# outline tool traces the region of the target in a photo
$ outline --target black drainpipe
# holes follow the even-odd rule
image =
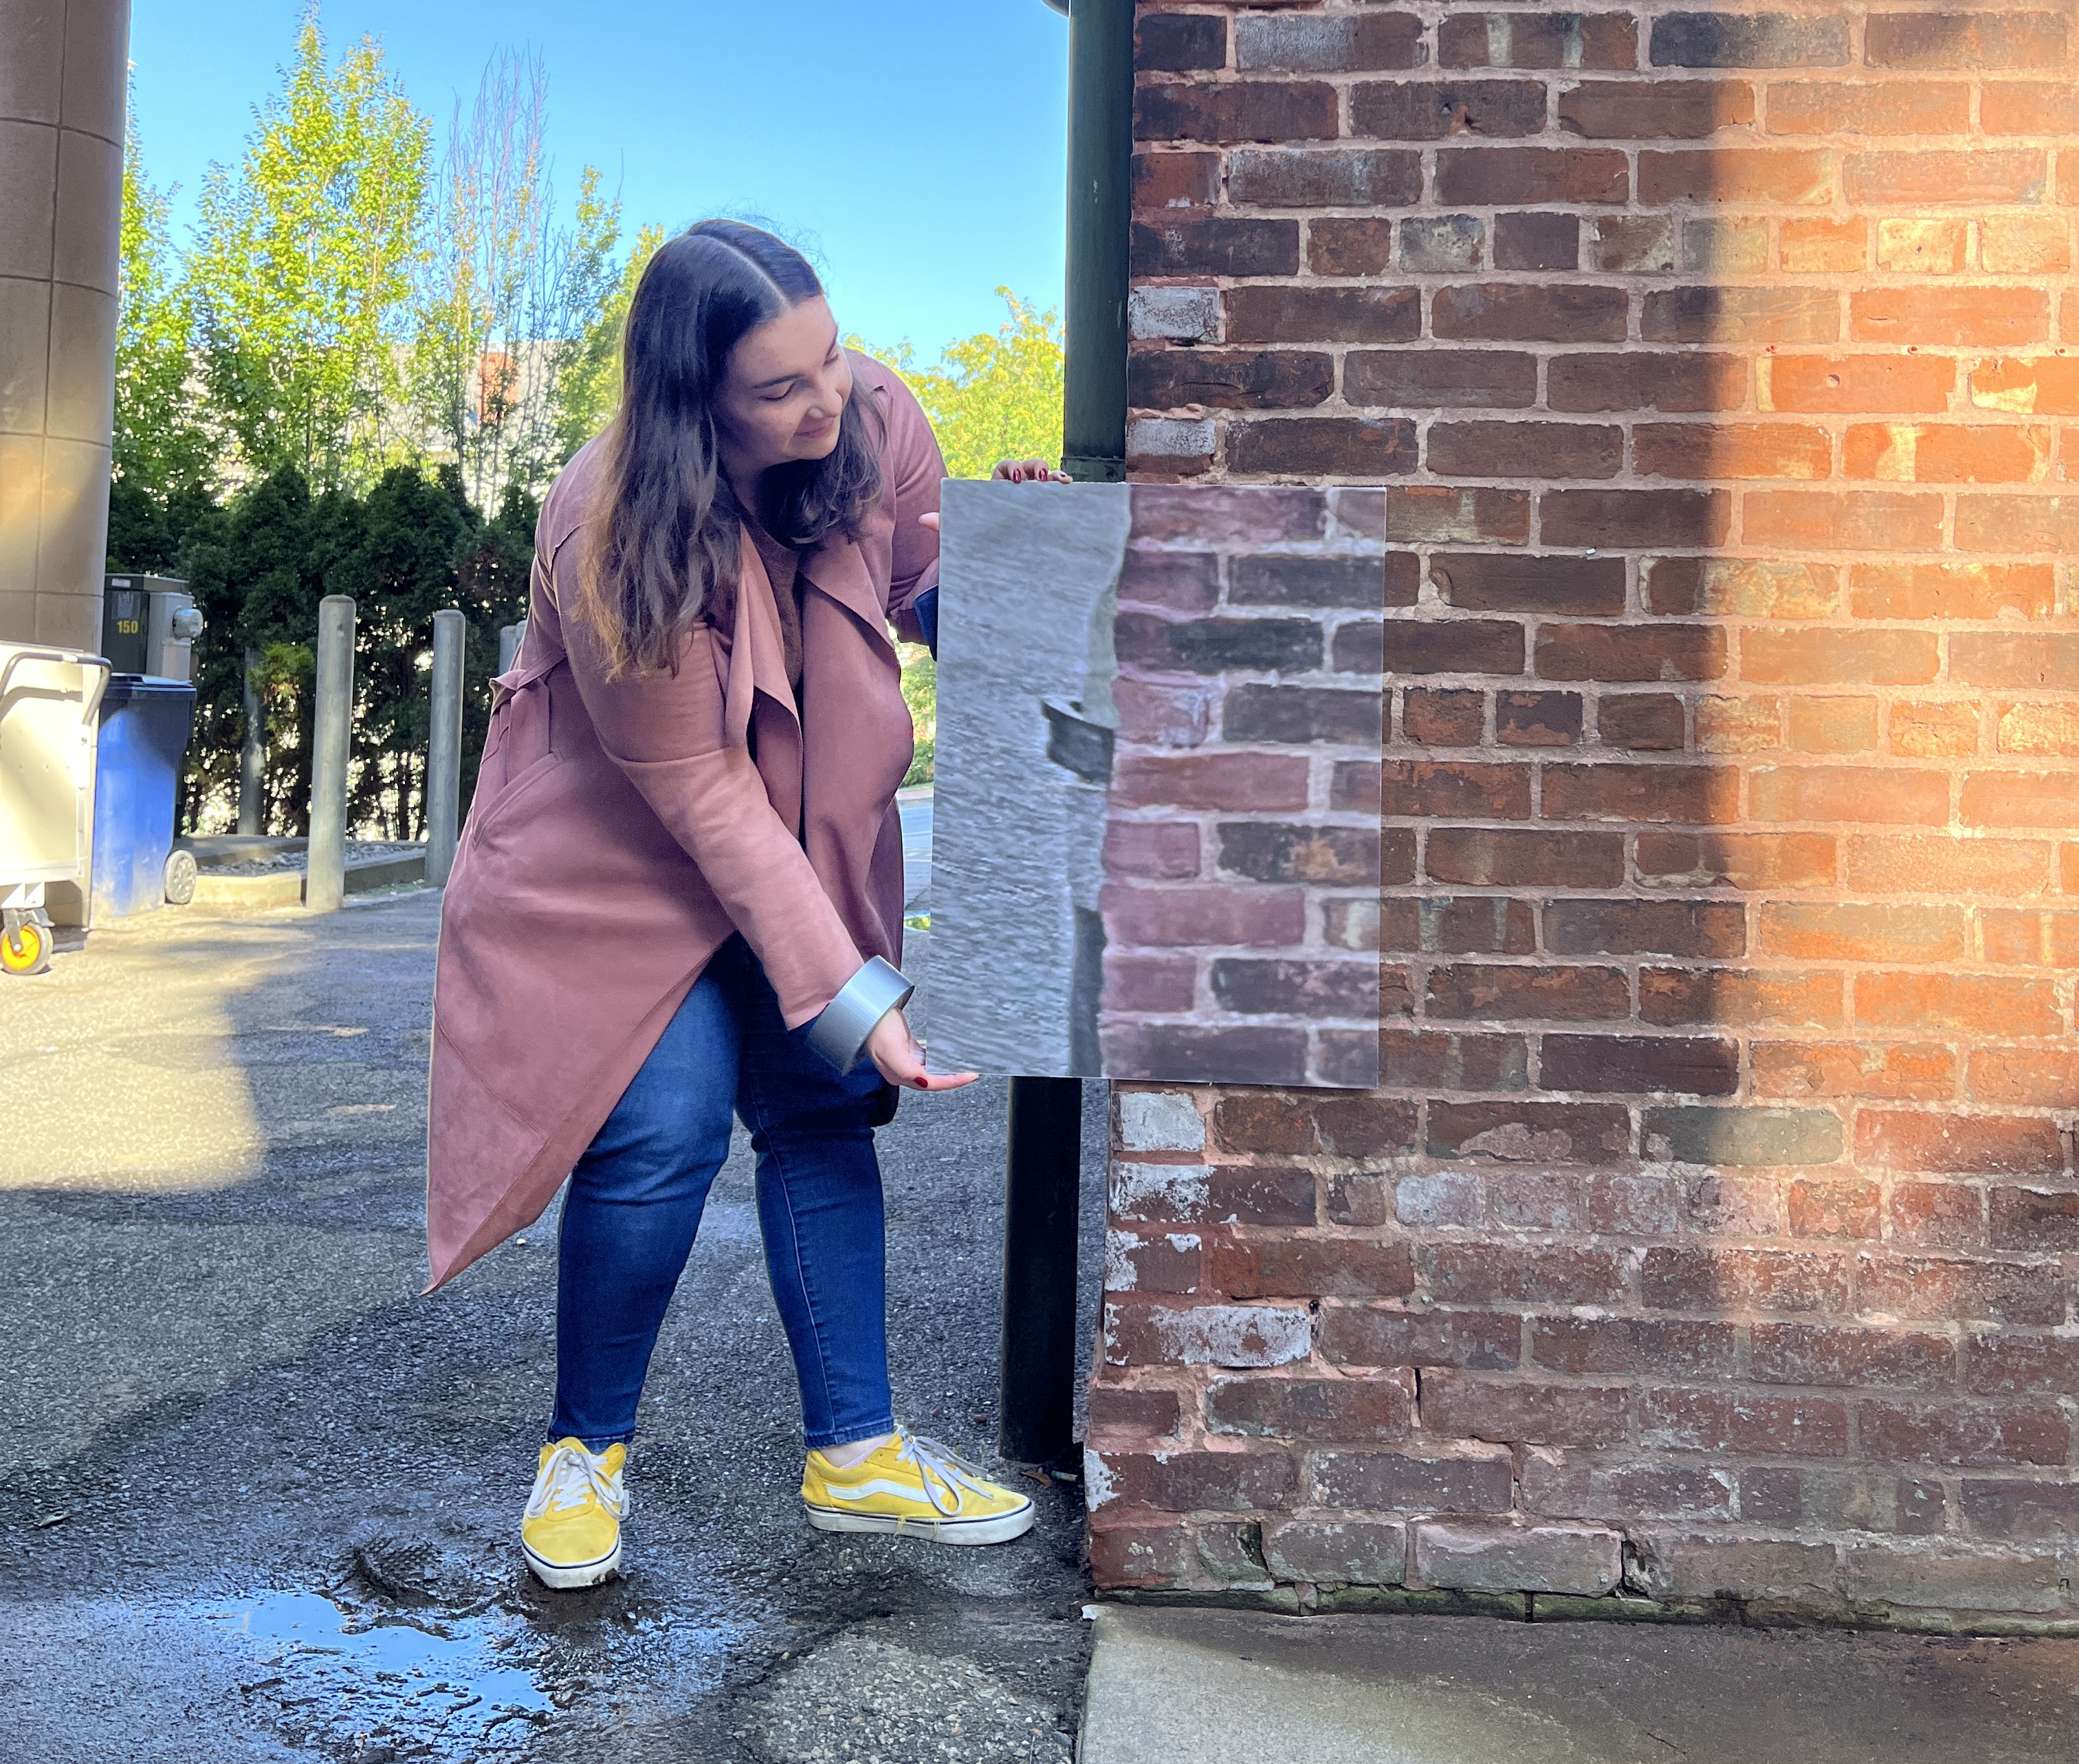
[[[1063,469],[1078,481],[1123,482],[1125,475],[1127,265],[1133,86],[1134,0],[1045,0],[1070,19]],[[1054,1464],[1072,1448],[1076,1342],[1077,1216],[1081,1189],[1081,1081],[1079,1078],[1023,1077],[1010,1081],[998,1449],[1010,1461]]]

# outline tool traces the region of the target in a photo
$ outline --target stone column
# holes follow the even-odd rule
[[[118,249],[129,6],[127,0],[0,0],[0,638],[98,650],[106,548],[118,283]]]

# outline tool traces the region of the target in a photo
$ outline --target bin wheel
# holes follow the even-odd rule
[[[10,976],[29,976],[47,971],[50,965],[52,938],[48,929],[32,920],[25,920],[13,931],[0,936],[0,972]]]
[[[167,859],[164,873],[164,892],[166,903],[183,906],[193,902],[197,884],[198,867],[193,852],[184,849],[173,851]]]

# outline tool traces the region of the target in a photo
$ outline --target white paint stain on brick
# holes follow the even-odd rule
[[[1174,458],[1197,458],[1211,456],[1215,444],[1214,424],[1209,420],[1142,417],[1129,421],[1127,446],[1129,455],[1138,457]]]
[[[1204,1165],[1122,1162],[1113,1164],[1111,1174],[1111,1208],[1115,1214],[1131,1217],[1152,1214],[1160,1216],[1189,1215],[1203,1210],[1209,1198],[1209,1172]]]
[[[1119,1095],[1119,1143],[1125,1150],[1201,1150],[1206,1144],[1205,1122],[1190,1096],[1179,1092],[1124,1092]]]
[[[1106,1231],[1103,1277],[1105,1290],[1112,1293],[1134,1290],[1138,1273],[1131,1253],[1140,1239],[1133,1234],[1115,1231]]]
[[[1211,286],[1169,286],[1137,288],[1129,295],[1128,319],[1130,335],[1136,340],[1162,340],[1191,343],[1212,341],[1216,332],[1219,296]]]
[[[1307,1358],[1311,1349],[1311,1315],[1306,1309],[1266,1306],[1215,1305],[1175,1309],[1154,1308],[1148,1314],[1148,1320],[1163,1348],[1165,1358],[1185,1365],[1210,1365],[1234,1368],[1262,1368],[1288,1364]]]
[[[1096,1453],[1086,1448],[1084,1453],[1084,1490],[1086,1508],[1093,1511],[1115,1498],[1118,1492],[1116,1482],[1101,1457]]]

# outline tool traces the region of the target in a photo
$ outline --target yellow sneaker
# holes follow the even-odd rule
[[[542,1447],[535,1482],[524,1514],[521,1531],[523,1549],[530,1569],[546,1586],[556,1589],[582,1588],[604,1581],[617,1570],[621,1557],[620,1523],[628,1510],[628,1498],[621,1482],[627,1448],[617,1442],[596,1455],[587,1450],[577,1439],[567,1438]]]
[[[917,1438],[898,1427],[893,1438],[853,1466],[838,1467],[818,1449],[807,1453],[801,1492],[811,1526],[829,1531],[910,1534],[948,1545],[977,1545],[1009,1540],[1032,1528],[1037,1513],[1031,1499],[989,1480],[979,1468],[934,1441]]]

